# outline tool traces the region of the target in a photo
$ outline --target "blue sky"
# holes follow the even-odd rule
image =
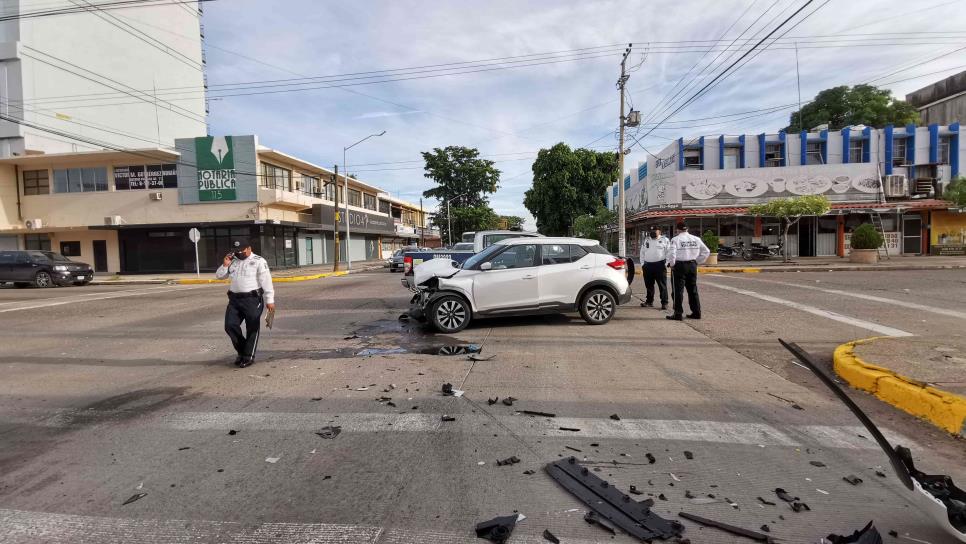
[[[807,0],[682,1],[678,0],[568,2],[533,1],[435,2],[406,0],[366,2],[219,0],[204,4],[209,85],[382,70],[587,48],[629,42],[651,51],[635,48],[630,63],[638,66],[628,84],[630,100],[645,118],[664,119],[653,110],[683,76],[693,77],[714,59],[716,52],[664,53],[657,42],[734,38],[761,16],[744,39],[773,19],[759,39]],[[210,102],[212,134],[258,134],[261,143],[327,166],[342,162],[342,147],[374,132],[388,132],[349,151],[349,171],[414,203],[431,184],[423,175],[420,151],[448,145],[475,146],[503,172],[500,190],[490,198],[496,212],[529,217],[521,201],[531,182],[530,167],[537,150],[562,141],[574,147],[591,144],[600,149],[616,149],[617,93],[614,86],[619,70],[619,50],[608,56],[503,70],[358,86],[224,98]],[[966,46],[964,1],[815,1],[801,15],[823,6],[785,37],[800,37],[799,60],[803,101],[826,87],[863,82],[918,61]],[[773,131],[787,125],[788,109],[765,115],[689,121],[797,102],[795,52],[789,45],[766,50],[703,97],[674,115],[642,143],[654,153],[678,136]],[[899,96],[956,72],[951,70],[908,81],[895,81],[966,64],[963,51],[876,80]],[[627,158],[628,169],[646,157],[637,146]],[[816,47],[819,41],[856,40],[844,47]],[[682,98],[699,89],[709,78],[695,84]],[[881,36],[885,32],[910,34]]]

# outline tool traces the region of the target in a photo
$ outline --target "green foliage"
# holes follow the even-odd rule
[[[919,122],[919,116],[914,107],[906,102],[898,100],[892,97],[891,91],[868,85],[857,85],[853,87],[839,86],[818,92],[813,101],[791,114],[786,132],[796,132],[827,123],[831,129],[838,129],[846,126],[862,124],[875,127],[881,127],[888,124],[903,125]]]
[[[421,152],[425,162],[424,176],[434,181],[437,186],[423,192],[423,197],[434,198],[439,202],[439,207],[434,219],[434,224],[440,228],[443,240],[449,240],[447,206],[449,200],[452,217],[453,240],[458,241],[464,231],[487,230],[497,227],[499,218],[489,206],[487,195],[495,192],[499,186],[500,171],[494,167],[493,161],[481,159],[477,149],[458,146],[448,146],[442,149],[436,147],[430,152]]]
[[[966,207],[966,177],[962,176],[958,176],[950,182],[950,184],[944,189],[942,197],[945,200],[953,203],[961,207]]]
[[[573,224],[576,231],[576,217],[584,215],[598,215],[598,209],[605,204],[605,191],[618,177],[616,153],[577,149],[573,150],[564,143],[559,143],[548,149],[541,149],[532,167],[533,175],[533,187],[525,192],[524,205],[536,220],[538,230],[547,236],[566,235]]]
[[[792,198],[777,198],[763,204],[757,204],[749,207],[749,214],[753,215],[774,217],[783,219],[796,220],[802,216],[825,215],[830,209],[830,203],[827,197],[820,195],[805,195]]]
[[[573,229],[573,236],[581,238],[595,239],[602,242],[606,240],[606,235],[603,231],[604,227],[611,224],[616,223],[617,218],[616,213],[603,206],[599,206],[596,213],[580,215],[574,220]]]
[[[852,233],[850,243],[852,249],[877,249],[883,244],[884,240],[883,236],[870,224],[865,223],[856,228]]]
[[[711,230],[707,230],[702,234],[701,238],[704,243],[708,248],[714,255],[718,250],[720,241],[718,236]]]
[[[514,216],[500,215],[499,220],[506,223],[506,229],[511,230],[519,230],[523,228],[524,219],[518,216]]]

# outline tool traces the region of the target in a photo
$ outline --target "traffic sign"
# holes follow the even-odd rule
[[[201,237],[200,232],[197,228],[191,228],[189,231],[188,236],[190,240],[191,241],[197,244]]]

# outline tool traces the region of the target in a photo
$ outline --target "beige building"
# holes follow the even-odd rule
[[[248,238],[273,267],[290,267],[334,262],[334,231],[337,224],[342,238],[340,260],[346,260],[347,251],[353,262],[383,259],[393,248],[413,243],[428,233],[426,215],[416,206],[392,197],[376,186],[340,175],[336,185],[333,171],[259,144],[253,135],[178,139],[175,149],[139,149],[28,155],[0,159],[0,249],[49,249],[93,265],[98,273],[152,273],[194,271],[195,249],[187,234],[192,227],[201,232],[198,250],[200,269],[214,270],[234,237]],[[336,190],[339,194],[339,218],[335,213]],[[348,219],[350,235],[346,241],[345,224]]]

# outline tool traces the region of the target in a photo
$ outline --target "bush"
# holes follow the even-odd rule
[[[719,243],[720,241],[717,235],[710,230],[707,230],[702,234],[701,239],[711,252],[713,255],[717,252],[719,248]]]
[[[851,238],[851,248],[860,250],[867,249],[877,249],[883,244],[884,238],[871,224],[865,223],[856,228],[853,232]]]

